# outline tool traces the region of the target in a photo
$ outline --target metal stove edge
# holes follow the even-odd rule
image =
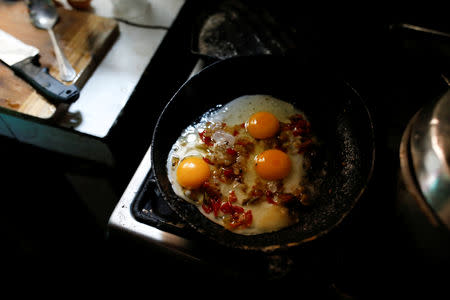
[[[136,195],[145,181],[146,175],[151,171],[151,161],[150,157],[151,149],[151,145],[147,151],[119,201],[109,219],[107,227],[107,237],[114,233],[121,233],[137,237],[141,240],[169,251],[194,260],[199,260],[199,258],[192,254],[194,247],[193,242],[189,240],[179,236],[156,228],[140,222],[133,216],[132,209],[132,204]]]
[[[132,212],[132,204],[137,194],[144,183],[147,175],[151,169],[151,145],[147,150],[143,158],[127,187],[122,195],[109,219],[107,227],[107,237],[114,233],[121,233],[134,236],[148,243],[165,249],[171,252],[196,261],[202,260],[195,254],[195,243],[192,241],[169,232],[164,231],[138,221],[134,216]],[[198,73],[207,65],[203,59],[199,59],[195,65],[188,79]]]

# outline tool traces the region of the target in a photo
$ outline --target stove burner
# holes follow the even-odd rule
[[[149,150],[110,219],[109,227],[112,232],[126,233],[173,251],[177,255],[185,255],[197,263],[210,266],[217,273],[223,273],[235,278],[254,278],[273,279],[290,278],[315,288],[319,286],[341,291],[348,291],[355,295],[369,296],[376,292],[401,291],[414,294],[414,290],[424,286],[427,280],[418,270],[425,265],[430,277],[427,281],[431,282],[437,266],[428,266],[421,259],[420,249],[415,249],[395,211],[396,193],[399,170],[399,150],[402,134],[412,116],[427,102],[439,95],[447,86],[440,74],[448,72],[447,63],[428,65],[427,56],[411,55],[410,43],[406,43],[383,26],[377,29],[360,26],[356,33],[348,35],[340,40],[334,36],[327,36],[315,46],[322,47],[317,56],[342,74],[367,102],[375,123],[376,145],[375,173],[366,194],[341,226],[324,239],[317,240],[311,245],[304,245],[293,251],[277,253],[271,256],[260,254],[230,251],[207,240],[195,232],[172,211],[160,196],[151,173]],[[192,27],[182,30],[178,27],[179,36],[185,36]],[[190,10],[191,16],[179,14],[179,20],[195,15],[195,10]],[[211,63],[211,58],[195,57],[201,62]],[[190,43],[181,53],[195,51]],[[302,40],[295,39],[297,49],[303,47]],[[316,29],[312,26],[304,30],[312,32]],[[340,44],[333,44],[337,39]],[[177,30],[176,26],[170,30]]]
[[[137,220],[165,231],[176,234],[182,237],[188,238],[192,238],[193,232],[176,214],[168,205],[165,201],[163,201],[160,193],[156,185],[152,172],[149,172],[141,189],[140,189],[132,206],[132,211]]]
[[[260,55],[265,54],[282,55],[295,48],[295,43],[294,41],[296,34],[295,28],[280,21],[279,17],[263,5],[254,7],[242,1],[230,0],[226,0],[207,9],[199,19],[199,30],[195,30],[192,39],[192,49],[194,53],[219,59],[223,59],[239,55]]]

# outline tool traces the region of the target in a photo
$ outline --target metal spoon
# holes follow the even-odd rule
[[[59,17],[55,6],[51,0],[34,0],[28,1],[28,5],[31,19],[33,24],[37,27],[41,29],[46,29],[50,36],[54,49],[60,73],[60,78],[64,81],[69,82],[74,80],[76,76],[76,72],[71,65],[64,55],[59,46],[57,42],[56,38],[52,29],[56,23]]]

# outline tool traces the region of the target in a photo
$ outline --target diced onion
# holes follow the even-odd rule
[[[235,141],[235,140],[234,136],[224,131],[220,130],[217,131],[212,134],[212,139],[219,145],[224,144],[230,146],[230,147],[234,145]]]

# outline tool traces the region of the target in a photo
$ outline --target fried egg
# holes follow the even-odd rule
[[[186,128],[174,144],[168,156],[167,165],[168,176],[174,191],[179,197],[197,206],[201,213],[214,222],[238,234],[251,235],[276,231],[298,222],[300,206],[304,205],[311,192],[306,180],[305,153],[310,151],[316,140],[311,132],[309,122],[304,114],[289,103],[268,95],[245,95],[204,114],[198,123],[193,124]]]

